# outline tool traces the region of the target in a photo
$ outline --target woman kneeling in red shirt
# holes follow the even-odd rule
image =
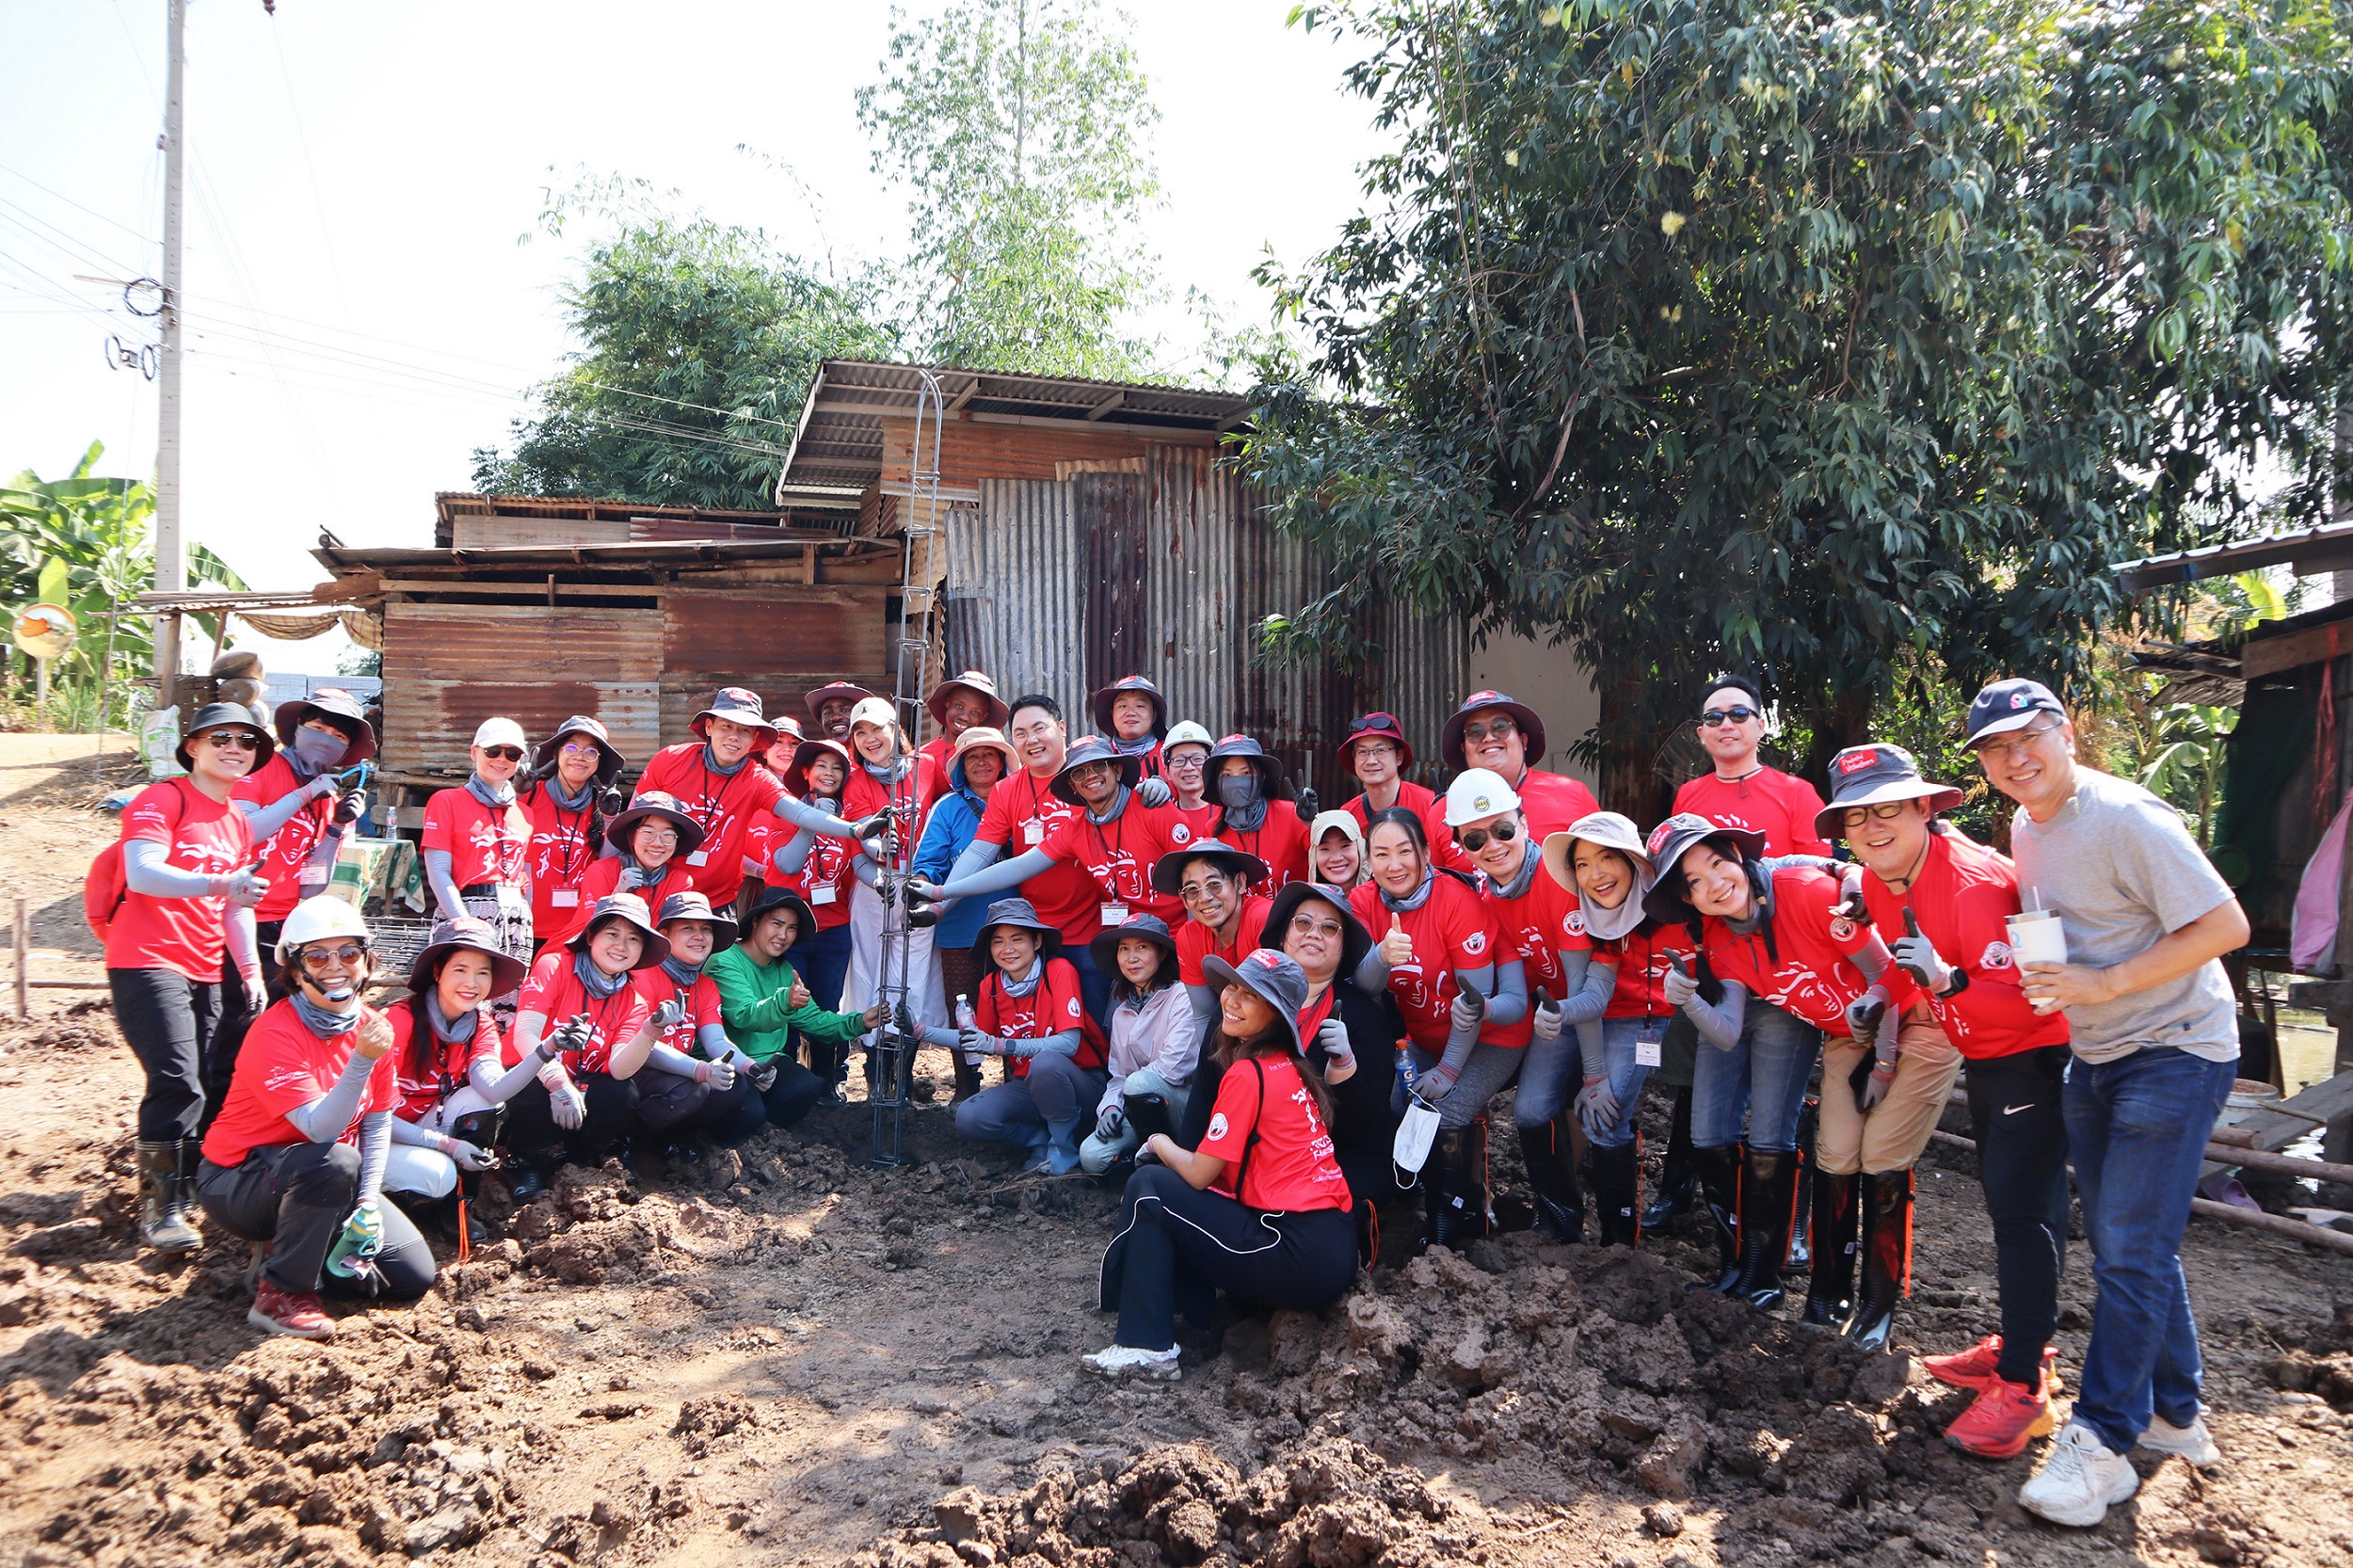
[[[1160,1164],[1139,1164],[1126,1188],[1120,1226],[1105,1256],[1100,1278],[1100,1309],[1120,1313],[1113,1344],[1080,1360],[1088,1369],[1107,1376],[1175,1380],[1180,1375],[1173,1322],[1178,1309],[1196,1324],[1208,1321],[1218,1289],[1282,1308],[1315,1311],[1345,1292],[1357,1264],[1351,1195],[1330,1140],[1328,1082],[1343,1082],[1356,1070],[1354,1061],[1330,1063],[1322,1077],[1305,1071],[1296,1019],[1307,1000],[1308,982],[1295,958],[1259,948],[1235,965],[1207,958],[1203,969],[1221,984],[1221,1026],[1209,1044],[1224,1069],[1208,1131],[1197,1149],[1188,1151],[1163,1132],[1151,1136],[1144,1152]]]

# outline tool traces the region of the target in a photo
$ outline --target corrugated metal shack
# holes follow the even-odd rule
[[[1343,784],[1328,746],[1353,714],[1375,706],[1394,711],[1426,755],[1466,684],[1468,647],[1462,626],[1385,614],[1374,633],[1388,650],[1382,662],[1337,661],[1316,666],[1270,666],[1254,659],[1266,616],[1291,610],[1323,591],[1329,569],[1299,544],[1274,536],[1251,488],[1220,461],[1221,441],[1246,418],[1245,399],[1215,392],[936,369],[947,408],[937,463],[947,510],[945,550],[934,577],[943,605],[945,667],[987,669],[1006,695],[1043,690],[1062,702],[1076,735],[1091,728],[1086,695],[1130,672],[1152,678],[1169,696],[1173,717],[1255,735],[1328,796]],[[830,360],[813,385],[776,494],[779,504],[832,514],[858,537],[890,535],[908,491],[920,370],[901,364]]]
[[[903,572],[898,542],[845,536],[836,516],[704,512],[621,504],[444,494],[437,498],[436,549],[353,550],[328,538],[313,554],[333,574],[339,601],[374,608],[383,618],[384,763],[388,783],[414,793],[468,769],[470,737],[481,719],[504,713],[539,735],[575,712],[599,716],[633,763],[687,735],[687,721],[719,685],[742,684],[795,712],[806,689],[843,677],[887,687],[893,676],[889,626]]]

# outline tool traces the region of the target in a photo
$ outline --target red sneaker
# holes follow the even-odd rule
[[[1963,1451],[1986,1459],[2009,1459],[2021,1453],[2032,1438],[2048,1434],[2057,1424],[2047,1388],[2036,1388],[2006,1382],[1994,1375],[1965,1412],[1947,1427],[1946,1439]]]
[[[1925,1358],[1923,1368],[1930,1376],[1952,1386],[1981,1390],[1998,1380],[1998,1364],[2003,1343],[2001,1336],[1988,1336],[1968,1350],[1958,1353]],[[2045,1347],[2041,1363],[2047,1389],[2054,1393],[2062,1385],[2056,1370],[2056,1348]]]
[[[285,1291],[265,1277],[258,1280],[254,1304],[247,1315],[248,1322],[272,1334],[313,1339],[331,1336],[337,1332],[334,1320],[326,1314],[321,1297],[315,1294]]]

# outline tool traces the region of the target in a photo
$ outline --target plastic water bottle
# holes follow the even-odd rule
[[[956,1026],[959,1030],[977,1030],[976,1016],[966,995],[959,994],[956,998],[953,1016]],[[962,1053],[966,1064],[978,1066],[982,1059],[981,1053],[967,1051]]]
[[[1398,1056],[1398,1076],[1405,1093],[1410,1096],[1414,1092],[1417,1084],[1419,1074],[1407,1052],[1401,1050]]]

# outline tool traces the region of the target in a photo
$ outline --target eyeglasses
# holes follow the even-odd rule
[[[566,744],[560,750],[562,756],[600,756],[602,750],[596,743],[585,741],[572,741]],[[500,748],[494,754],[510,750],[513,748]]]
[[[1303,912],[1294,916],[1289,926],[1290,933],[1303,936],[1320,935],[1329,937],[1337,937],[1343,929],[1337,920],[1330,918],[1320,918]]]
[[[1180,771],[1198,772],[1206,765],[1207,754],[1189,747],[1181,753],[1164,753],[1162,760],[1163,772]]]
[[[1401,754],[1398,746],[1393,743],[1386,741],[1360,741],[1355,745],[1356,754],[1359,759],[1368,757],[1394,759]],[[1507,727],[1503,732],[1506,736],[1511,732],[1509,720],[1502,721]],[[1466,727],[1465,735],[1469,736],[1471,732]]]
[[[201,739],[215,749],[250,751],[258,750],[259,738],[250,731],[221,729],[207,732]]]
[[[349,968],[358,966],[364,958],[367,951],[363,946],[348,943],[332,949],[306,947],[301,955],[304,967],[314,973],[332,968]]]
[[[2039,739],[2062,728],[2059,722],[2024,728],[2008,736],[1992,737],[1971,748],[1981,762],[1998,760],[2009,760],[2022,757],[2031,750]]]
[[[1206,898],[1222,896],[1230,889],[1231,883],[1223,878],[1210,878],[1200,882],[1185,882],[1179,886],[1179,898],[1186,903],[1194,903]]]
[[[1704,711],[1699,718],[1699,725],[1707,728],[1718,728],[1727,723],[1741,724],[1761,717],[1758,711],[1746,705],[1735,705],[1726,709]]]
[[[499,744],[480,748],[485,757],[503,760],[519,761],[524,757],[523,749],[510,745]]]
[[[1843,813],[1840,820],[1843,828],[1850,830],[1864,826],[1868,820],[1893,820],[1904,814],[1911,804],[1911,800],[1897,800],[1849,808]]]
[[[1472,724],[1466,725],[1462,732],[1465,742],[1475,744],[1489,739],[1499,741],[1508,740],[1519,731],[1515,723],[1512,718],[1502,717],[1483,725]]]
[[[1486,847],[1490,838],[1500,844],[1513,842],[1517,836],[1518,828],[1513,821],[1498,822],[1492,829],[1455,830],[1454,838],[1465,852],[1476,853]]]

